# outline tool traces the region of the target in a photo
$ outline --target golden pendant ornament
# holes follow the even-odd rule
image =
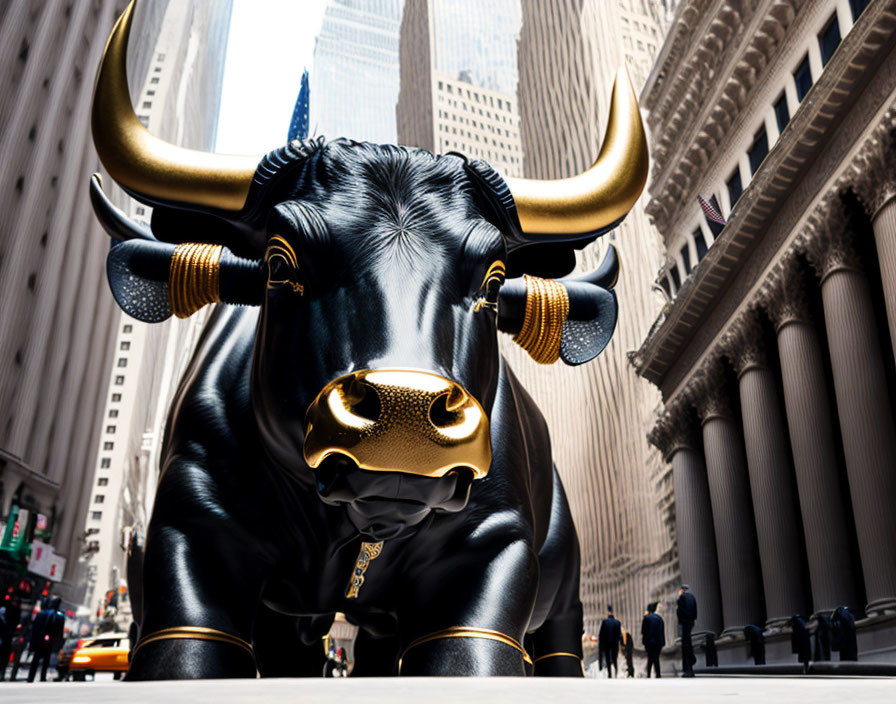
[[[345,595],[347,599],[352,599],[357,598],[360,590],[365,581],[365,574],[370,564],[370,562],[380,555],[383,547],[383,541],[377,542],[363,542],[351,576],[349,582]]]

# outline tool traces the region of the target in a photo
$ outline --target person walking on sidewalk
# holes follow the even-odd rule
[[[647,675],[649,679],[652,667],[657,678],[661,677],[659,658],[662,649],[665,644],[664,620],[656,612],[657,602],[651,602],[648,606],[642,621],[642,642],[647,653]]]
[[[691,593],[687,584],[682,584],[677,602],[677,616],[679,624],[679,634],[681,638],[681,648],[683,672],[685,677],[693,676],[693,666],[696,662],[692,641],[692,630],[697,617],[697,602],[695,596]]]
[[[608,677],[612,678],[618,674],[618,655],[621,638],[621,623],[614,617],[612,605],[608,605],[608,611],[607,618],[602,621],[599,631],[598,637],[599,657],[607,664]]]

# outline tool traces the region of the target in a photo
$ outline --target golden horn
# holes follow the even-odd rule
[[[126,70],[127,45],[135,4],[133,0],[115,24],[105,49],[96,78],[91,117],[93,139],[101,161],[111,177],[127,189],[151,198],[235,211],[242,210],[260,157],[234,156],[191,150],[170,144],[154,136],[140,123],[131,105]]]
[[[594,165],[586,172],[569,178],[550,180],[507,178],[507,183],[514,197],[521,226],[524,233],[567,235],[594,232],[607,227],[626,215],[640,196],[648,177],[649,159],[646,138],[633,85],[624,64],[618,71],[614,84],[607,129],[600,153]]]

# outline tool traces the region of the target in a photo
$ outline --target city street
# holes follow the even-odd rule
[[[14,684],[0,686],[3,702],[89,702],[100,704],[122,701],[125,691],[130,701],[172,704],[179,702],[222,704],[247,701],[283,702],[310,701],[350,701],[354,704],[390,704],[427,702],[431,704],[493,704],[496,700],[601,704],[650,700],[667,704],[696,704],[722,701],[779,702],[810,701],[816,704],[830,702],[893,702],[894,682],[888,679],[820,679],[762,678],[747,678],[602,680],[479,678],[435,680],[422,678],[360,679],[289,679],[163,682],[155,683],[78,683]]]

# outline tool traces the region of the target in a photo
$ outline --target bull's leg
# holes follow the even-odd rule
[[[521,644],[534,606],[538,582],[538,561],[528,541],[521,539],[508,543],[499,536],[513,535],[519,526],[518,518],[509,514],[505,516],[493,516],[466,545],[456,545],[458,560],[442,554],[415,569],[410,576],[413,597],[407,600],[409,606],[400,612],[400,625],[404,647],[400,667],[401,675],[471,676],[490,675],[525,675],[528,656]]]
[[[533,640],[534,664],[534,675],[539,676],[583,677],[582,650],[583,617],[581,604],[577,603],[577,607],[562,610],[559,614],[551,616],[536,632]]]
[[[321,641],[317,639],[313,644],[307,645],[303,642],[300,631],[303,619],[279,613],[260,603],[254,627],[254,644],[257,668],[261,677],[321,677],[326,659]],[[307,616],[304,620],[306,625],[310,620]]]
[[[555,466],[553,473],[554,480],[550,529],[539,554],[543,570],[539,600],[548,599],[550,604],[547,617],[543,623],[532,636],[533,671],[536,676],[562,676],[583,677],[582,656],[583,611],[580,599],[580,554],[578,540],[563,487]]]
[[[127,680],[241,677],[256,677],[256,666],[251,641],[252,625],[264,576],[268,568],[265,559],[267,553],[233,515],[221,505],[221,490],[201,467],[184,461],[175,461],[164,474],[159,486],[153,518],[148,532],[144,566],[143,618],[139,643],[133,651]]]

